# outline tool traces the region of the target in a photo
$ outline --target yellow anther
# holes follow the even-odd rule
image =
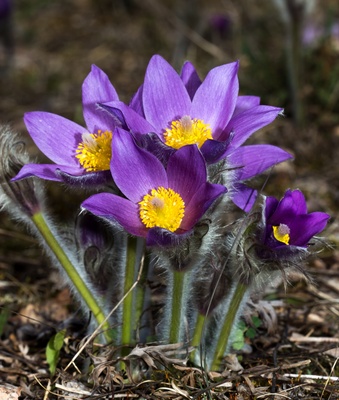
[[[285,224],[281,224],[278,226],[273,226],[273,234],[276,240],[277,240],[288,245],[289,245],[290,237],[290,231],[289,227]]]
[[[171,124],[171,128],[166,129],[164,133],[164,140],[167,145],[176,149],[178,149],[186,145],[197,144],[199,148],[204,144],[207,139],[212,139],[212,132],[209,124],[204,123],[204,121],[197,119],[192,119],[186,115],[181,118],[181,119],[173,121]]]
[[[139,213],[141,221],[147,228],[158,227],[166,229],[174,233],[180,226],[185,212],[185,204],[180,195],[170,188],[159,187],[156,189],[152,189],[150,194],[145,195],[139,205],[140,206]]]
[[[80,142],[77,148],[75,157],[79,160],[80,165],[88,172],[110,170],[112,132],[108,131],[104,131],[99,130],[98,133],[92,133],[94,134],[86,133],[82,134],[82,142]]]

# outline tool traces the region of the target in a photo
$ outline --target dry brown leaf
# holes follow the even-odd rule
[[[6,384],[0,386],[0,400],[18,400],[21,393],[21,389],[20,387],[16,387],[12,385]]]

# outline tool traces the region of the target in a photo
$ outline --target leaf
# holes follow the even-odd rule
[[[256,330],[254,328],[250,327],[246,332],[245,335],[247,338],[254,339],[256,335]]]
[[[62,330],[62,331],[56,333],[49,341],[46,348],[46,360],[49,366],[49,369],[52,376],[55,373],[57,364],[59,360],[59,355],[62,348],[66,332],[66,330]]]
[[[252,318],[252,322],[255,328],[259,328],[262,324],[262,320],[258,317],[257,316],[253,316]]]
[[[235,332],[233,342],[232,341],[232,346],[234,350],[241,350],[243,347],[245,342],[244,341],[244,333],[243,329],[239,329],[239,327]]]

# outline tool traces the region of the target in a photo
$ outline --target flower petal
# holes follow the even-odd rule
[[[71,174],[69,170],[57,169],[55,172],[56,176],[61,178],[62,182],[63,182],[69,185],[76,186],[84,187],[95,186],[100,186],[105,184],[109,184],[114,187],[114,183],[110,171],[87,172],[81,175]]]
[[[226,157],[231,168],[236,168],[236,179],[240,181],[248,179],[260,174],[267,169],[279,163],[294,157],[292,155],[278,147],[270,145],[252,145],[248,146],[244,146],[237,149]]]
[[[156,128],[156,132],[160,133],[169,126],[172,121],[180,118],[184,115],[189,115],[190,111],[191,101],[187,91],[181,79],[174,69],[159,55],[154,55],[150,61],[146,72],[143,90],[143,106],[146,119]]]
[[[241,183],[237,182],[232,188],[232,191],[230,195],[232,200],[234,204],[244,211],[249,212],[252,208],[257,198],[258,194],[257,190],[256,190],[245,185]]]
[[[71,121],[58,115],[45,112],[30,112],[25,114],[24,119],[28,132],[39,149],[50,159],[57,164],[73,166],[81,167],[78,161],[75,157],[75,150],[81,140],[81,135],[86,132],[86,129]]]
[[[223,158],[227,152],[229,146],[232,140],[234,134],[230,134],[228,140],[220,142],[221,141],[207,139],[200,149],[203,155],[206,162],[206,163],[211,164],[215,163]]]
[[[79,168],[60,165],[54,164],[25,164],[19,172],[12,180],[15,181],[22,179],[28,178],[33,176],[41,178],[46,180],[57,181],[63,181],[62,177],[57,172],[61,170],[68,171],[66,172],[75,176],[79,176],[84,171]]]
[[[218,140],[224,140],[224,137],[228,138],[229,132],[234,132],[234,137],[231,144],[230,149],[239,147],[242,144],[256,131],[269,124],[284,110],[280,108],[268,106],[261,105],[249,109],[239,114],[230,120],[226,128]]]
[[[273,214],[269,215],[269,223],[273,225],[278,225],[281,223],[285,223],[289,226],[293,222],[296,216],[304,214],[307,214],[307,206],[305,198],[303,194],[300,190],[296,190],[292,191],[291,190],[287,190],[284,196],[280,201]]]
[[[312,213],[298,216],[290,227],[290,243],[297,246],[306,247],[309,242],[313,236],[321,232],[325,227],[330,217],[328,214],[321,212],[314,212]]]
[[[196,91],[201,84],[201,81],[192,63],[187,61],[188,62],[185,62],[182,68],[180,76],[184,84],[191,99],[193,99],[194,95],[195,95]]]
[[[167,166],[168,186],[180,194],[186,204],[188,204],[199,188],[206,183],[207,175],[206,167],[204,159],[197,146],[195,145],[187,145],[178,150],[169,158]]]
[[[238,96],[234,113],[233,114],[232,118],[244,111],[252,108],[259,105],[260,103],[260,97],[254,96],[246,96],[242,95],[244,96]]]
[[[114,127],[114,121],[111,116],[101,110],[98,110],[97,103],[101,102],[102,103],[118,100],[118,95],[115,89],[109,80],[108,76],[99,68],[94,65],[92,65],[91,71],[84,81],[82,87],[83,114],[88,129],[90,133],[94,133],[99,129],[113,131]]]
[[[110,193],[100,193],[92,196],[83,202],[81,206],[96,215],[114,222],[118,222],[126,231],[133,235],[138,236],[146,237],[147,230],[140,220],[138,205],[126,199]]]
[[[143,85],[141,85],[138,89],[137,91],[132,98],[129,104],[129,107],[133,109],[135,111],[140,115],[144,117],[143,107],[142,100]]]
[[[135,111],[120,101],[114,101],[116,102],[111,102],[98,105],[107,111],[120,121],[121,124],[126,127],[126,129],[130,130],[134,133],[140,133],[144,134],[145,133],[154,132],[155,128],[145,119],[141,116]],[[121,115],[124,118],[121,121]]]
[[[215,68],[210,71],[196,92],[192,102],[191,118],[197,118],[202,120],[206,123],[210,125],[213,133],[213,138],[219,140],[219,136],[225,128],[231,117],[234,111],[237,99],[239,87],[239,84],[237,74],[239,65],[238,61],[230,64],[223,65]]]
[[[160,161],[152,154],[137,146],[131,134],[117,127],[113,134],[112,147],[111,172],[116,184],[125,196],[134,202],[138,202],[152,189],[160,186],[167,187],[167,177],[165,169]]]
[[[185,211],[185,215],[181,224],[180,228],[188,231],[192,229],[205,213],[215,200],[223,194],[227,192],[227,188],[225,186],[217,184],[212,184],[207,182],[201,186],[195,193],[191,199],[191,200],[186,206]]]

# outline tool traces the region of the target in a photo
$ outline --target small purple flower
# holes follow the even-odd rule
[[[324,229],[330,217],[327,213],[317,212],[308,213],[305,199],[301,191],[297,190],[287,190],[284,196],[280,201],[273,197],[266,197],[264,216],[265,214],[265,231],[263,237],[263,245],[276,252],[282,251],[285,252],[291,247],[291,253],[295,247],[307,249],[310,241],[313,237]]]
[[[24,119],[28,132],[37,146],[54,164],[28,164],[23,167],[14,180],[35,176],[48,180],[59,181],[74,184],[99,184],[111,179],[109,170],[111,155],[111,149],[112,133],[115,127],[115,121],[111,116],[101,110],[97,110],[97,103],[107,101],[118,100],[118,95],[104,72],[97,67],[93,65],[91,71],[83,83],[82,90],[83,114],[87,129],[58,115],[45,112],[34,112],[26,113]]]
[[[111,174],[117,186],[125,197],[107,193],[93,195],[83,203],[82,207],[99,216],[118,223],[129,233],[136,236],[145,237],[148,245],[172,245],[188,235],[213,202],[227,190],[223,185],[207,183],[207,173],[204,159],[196,146],[184,146],[170,156],[166,169],[157,157],[136,145],[133,136],[118,127],[114,133],[112,147]]]
[[[103,108],[112,112],[112,114],[121,119],[124,127],[136,134],[156,133],[165,144],[174,149],[190,144],[197,144],[208,163],[214,163],[227,156],[247,140],[252,133],[273,121],[282,112],[281,108],[259,105],[259,99],[254,96],[238,96],[239,86],[237,74],[238,70],[238,62],[222,65],[211,70],[202,83],[192,64],[186,62],[180,75],[160,56],[155,54],[150,61],[146,73],[144,82],[132,100],[129,107],[118,101],[101,104]]]

